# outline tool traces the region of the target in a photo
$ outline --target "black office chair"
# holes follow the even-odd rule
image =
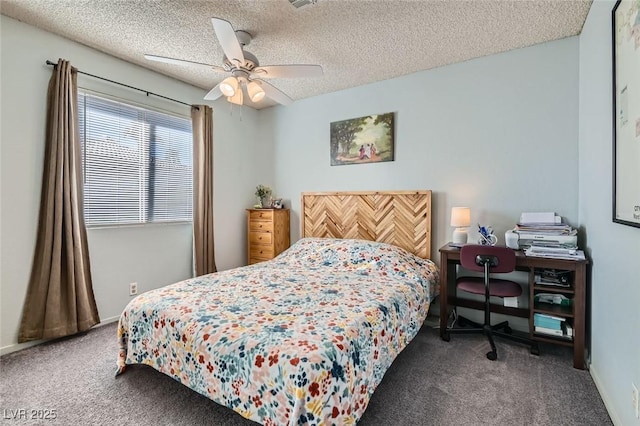
[[[526,338],[514,335],[507,321],[491,326],[490,297],[516,297],[522,295],[522,287],[514,281],[492,278],[490,274],[511,272],[515,269],[516,259],[514,251],[510,248],[481,245],[465,245],[461,247],[460,257],[461,265],[467,270],[484,272],[484,277],[459,277],[456,281],[456,289],[470,293],[484,295],[484,324],[479,324],[459,315],[456,321],[462,325],[466,323],[472,324],[472,328],[459,328],[449,327],[446,332],[455,334],[472,333],[482,333],[486,335],[492,350],[485,355],[492,361],[497,359],[497,350],[492,336],[496,336],[504,338],[531,346],[530,352],[535,355],[539,355],[538,344]]]

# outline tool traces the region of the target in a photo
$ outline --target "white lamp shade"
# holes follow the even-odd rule
[[[450,223],[452,227],[455,227],[452,237],[452,242],[455,244],[466,244],[468,239],[467,227],[471,224],[470,208],[466,207],[453,207],[451,213],[451,221]]]
[[[258,102],[264,98],[265,94],[265,93],[261,86],[257,82],[253,81],[252,81],[247,84],[247,90],[249,97],[250,98],[252,102]]]
[[[227,100],[231,103],[238,105],[243,105],[243,92],[241,88],[239,88],[232,97],[227,97]]]
[[[466,207],[453,207],[451,213],[451,221],[450,225],[453,227],[468,227],[471,223],[470,208]]]
[[[221,91],[225,96],[230,97],[234,96],[238,90],[239,85],[238,81],[235,77],[231,76],[222,81],[219,86]]]

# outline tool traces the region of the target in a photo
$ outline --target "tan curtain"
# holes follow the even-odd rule
[[[18,340],[22,342],[66,336],[89,329],[100,321],[93,293],[85,225],[83,215],[82,170],[78,132],[77,89],[77,72],[68,62],[60,59],[53,71],[48,90],[46,141],[38,231],[31,276],[24,305]]]
[[[191,108],[193,136],[193,174],[194,178],[193,185],[193,223],[195,276],[216,272],[216,268],[214,256],[213,203],[213,113],[212,108],[205,105],[195,105]]]

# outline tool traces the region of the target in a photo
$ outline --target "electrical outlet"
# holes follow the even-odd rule
[[[639,392],[637,387],[633,382],[632,384],[632,404],[635,411],[635,416],[636,418],[640,418],[639,405]]]
[[[138,284],[137,282],[133,282],[129,284],[129,295],[132,296],[137,294],[138,290]]]

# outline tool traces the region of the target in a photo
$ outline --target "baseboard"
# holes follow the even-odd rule
[[[0,356],[8,354],[14,352],[32,347],[46,342],[50,341],[50,339],[40,340],[32,341],[24,343],[17,343],[0,348]],[[120,316],[114,316],[106,319],[102,319],[100,323],[93,327],[100,327],[114,322],[119,320]]]
[[[111,318],[102,319],[100,323],[93,327],[99,327],[115,322],[119,320],[120,316],[119,314],[118,316],[110,317]]]
[[[603,384],[599,377],[597,366],[592,362],[589,367],[589,372],[603,401],[609,415],[614,425],[618,426],[623,424],[619,417],[618,417],[613,404],[608,395],[604,390]]]
[[[48,340],[38,340],[36,341],[32,341],[24,343],[17,343],[0,348],[0,356],[8,354],[14,352],[32,347],[45,342]]]

